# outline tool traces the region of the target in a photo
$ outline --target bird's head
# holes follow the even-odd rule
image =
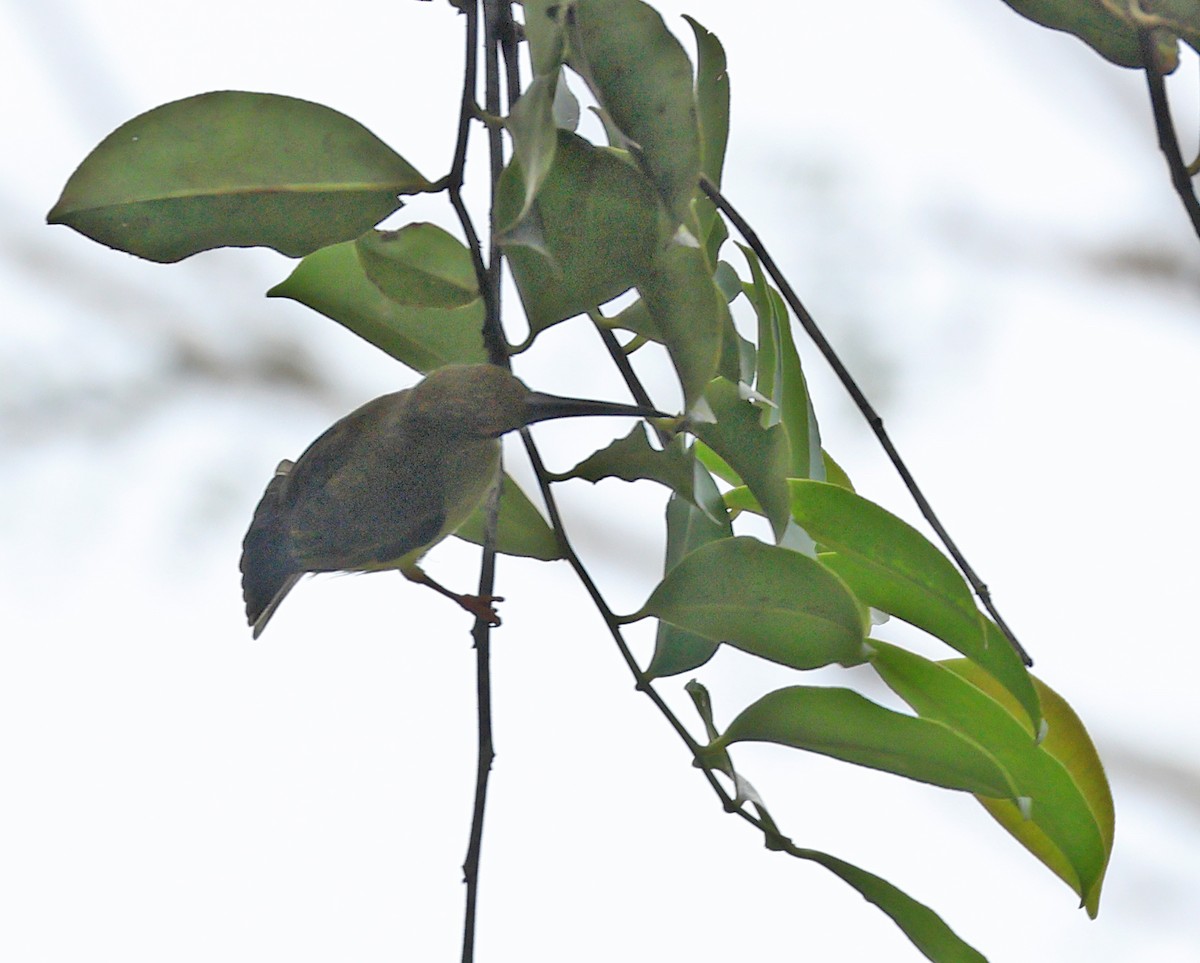
[[[656,410],[627,405],[562,397],[532,391],[503,367],[487,364],[445,366],[435,370],[413,388],[409,403],[411,412],[440,431],[456,435],[493,438],[535,422],[558,418],[592,415],[616,415],[646,417],[667,417]]]

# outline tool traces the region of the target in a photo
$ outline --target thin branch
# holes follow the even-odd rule
[[[509,364],[500,317],[500,255],[496,245],[489,243],[489,260],[485,267],[480,239],[461,195],[471,123],[478,112],[477,99],[478,3],[472,2],[465,7],[467,46],[458,134],[449,197],[466,235],[485,309],[482,337],[492,363]],[[461,963],[474,963],[481,855],[489,778],[495,754],[491,711],[490,626],[484,619],[477,619],[473,631],[476,660],[477,728],[477,759],[475,792],[468,848],[463,868],[466,891]],[[494,589],[500,484],[498,476],[488,498],[483,552],[478,591],[479,596],[492,596]],[[485,98],[489,112],[499,100],[499,78],[495,66],[498,41],[495,0],[484,0],[485,16],[484,44],[486,61]],[[490,181],[493,200],[500,170],[495,158],[501,149],[499,131],[488,128],[491,153]]]
[[[1032,665],[1032,661],[994,605],[987,587],[969,564],[921,491],[886,431],[883,422],[778,267],[753,229],[711,181],[701,176],[700,187],[736,227],[773,279],[804,330],[828,363],[863,415],[922,513],[955,561],[990,615],[1026,665]]]
[[[1139,46],[1147,81],[1159,146],[1166,158],[1172,184],[1182,203],[1196,234],[1200,239],[1200,202],[1197,198],[1191,176],[1182,156],[1170,110],[1163,74],[1159,68],[1150,30],[1138,30]]]

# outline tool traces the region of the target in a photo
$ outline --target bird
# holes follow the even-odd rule
[[[377,397],[334,423],[295,460],[282,460],[261,497],[244,540],[240,566],[247,620],[256,640],[286,596],[305,573],[398,570],[409,580],[429,586],[493,626],[501,623],[493,605],[503,598],[457,594],[434,581],[417,564],[427,551],[453,533],[484,499],[498,474],[501,435],[536,422],[567,417],[608,415],[660,418],[665,414],[647,407],[557,396],[533,391],[503,367],[490,364],[453,364],[435,369],[411,388]]]

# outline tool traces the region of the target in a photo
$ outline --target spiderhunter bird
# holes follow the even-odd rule
[[[665,417],[662,412],[630,405],[561,397],[532,391],[505,369],[491,364],[450,365],[433,371],[414,387],[374,399],[336,422],[294,461],[282,460],[262,496],[244,540],[240,567],[247,617],[256,639],[290,590],[305,573],[344,571],[361,572],[396,569],[410,580],[429,586],[492,625],[501,623],[493,606],[500,597],[463,595],[448,590],[426,575],[417,564],[427,551],[454,532],[482,502],[494,481],[499,467],[500,435],[542,420],[592,415]]]

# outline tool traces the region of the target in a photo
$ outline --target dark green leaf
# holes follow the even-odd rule
[[[1096,0],[1004,0],[1007,4],[1020,14],[1044,26],[1074,34],[1111,62],[1127,67],[1136,67],[1142,65],[1136,29],[1131,22],[1118,15],[1111,6]],[[1160,50],[1172,65],[1176,55],[1174,38],[1161,37],[1159,41]]]
[[[634,619],[652,615],[717,642],[726,642],[752,654],[801,670],[835,663],[854,664],[863,661],[864,625],[854,599],[837,578],[809,557],[743,536],[708,543],[685,557],[670,570]]]
[[[683,448],[683,438],[679,435],[663,451],[650,447],[644,426],[639,422],[627,435],[593,454],[562,475],[561,478],[578,478],[593,482],[609,477],[614,477],[630,482],[642,479],[652,480],[667,486],[690,501],[695,501],[693,494],[694,460],[692,454]],[[722,506],[721,515],[725,514]]]
[[[315,252],[302,260],[287,279],[267,292],[268,296],[290,298],[306,305],[338,322],[403,363],[423,373],[454,362],[487,362],[481,334],[484,313],[481,300],[456,309],[421,308],[402,305],[387,298],[366,276],[353,242],[345,242]]]
[[[554,161],[542,184],[530,216],[536,215],[541,232],[534,245],[524,233],[511,231],[498,239],[505,247],[533,335],[555,323],[594,308],[629,289],[644,272],[656,245],[658,215],[652,189],[643,176],[616,152],[594,146],[570,132],[559,130]],[[500,179],[496,204],[496,224],[513,224],[524,205],[523,175],[518,163],[509,164]]]
[[[676,243],[671,243],[658,249],[637,285],[656,328],[669,352],[683,390],[686,408],[690,409],[717,373],[728,329],[732,327],[728,304],[714,282],[702,250]]]
[[[517,483],[506,474],[502,480],[497,532],[496,550],[504,554],[534,558],[546,561],[556,560],[562,557],[557,540],[551,528]],[[485,506],[479,506],[455,532],[458,537],[476,544],[483,545],[485,532]]]
[[[979,614],[967,585],[949,560],[919,532],[883,508],[842,487],[822,482],[791,480],[790,485],[792,517],[819,543],[837,552],[821,560],[842,577],[864,603],[920,627],[978,663],[1014,693],[1024,707],[1034,729],[1040,722],[1040,710],[1034,686],[1019,656],[999,634],[994,639],[989,632],[989,623]]]
[[[931,784],[999,798],[1015,797],[1012,781],[998,761],[982,747],[940,722],[917,718],[889,710],[848,689],[796,686],[772,691],[739,713],[716,744],[724,748],[742,741],[772,742],[826,755],[861,766],[882,770]]]
[[[412,223],[396,231],[368,231],[356,240],[356,249],[366,275],[392,302],[414,307],[457,308],[477,300],[480,296],[473,261],[466,246],[440,227],[427,223]]]
[[[787,474],[790,462],[787,435],[781,426],[762,428],[760,410],[748,401],[742,399],[736,386],[724,379],[716,379],[710,384],[705,397],[716,417],[716,422],[694,422],[690,429],[732,468],[748,487],[765,510],[777,539],[781,538],[786,529],[790,514]]]
[[[1101,889],[1114,838],[1114,810],[1112,796],[1101,761],[1082,722],[1066,702],[1046,684],[1034,678],[1045,715],[1046,733],[1039,747],[1038,791],[1051,813],[1039,816],[1039,796],[1034,794],[1033,820],[1027,820],[1014,804],[1001,800],[979,799],[1000,824],[1079,893],[1090,916],[1097,916]],[[941,664],[992,698],[1014,716],[1021,712],[1013,697],[990,676],[968,660],[954,660]],[[1086,814],[1078,809],[1076,792],[1086,804]],[[1073,791],[1064,787],[1063,772],[1069,778]],[[1043,756],[1053,760],[1054,765],[1040,760]]]
[[[744,289],[758,317],[757,390],[772,401],[774,407],[767,410],[766,425],[782,423],[786,429],[791,452],[788,476],[792,478],[811,478],[824,481],[824,464],[821,456],[819,432],[798,353],[793,340],[787,308],[781,296],[768,284],[754,251],[739,244],[750,268],[753,282]]]
[[[667,29],[659,13],[639,0],[582,0],[574,6],[574,26],[570,38],[570,65],[588,82],[599,103],[630,143],[677,225],[690,221],[690,204],[698,182],[701,150],[691,62],[678,40]]]
[[[701,546],[732,536],[732,530],[714,483],[701,466],[696,464],[693,488],[697,501],[703,509],[676,495],[669,500],[666,511],[667,541],[664,574],[669,573],[679,562]],[[720,642],[660,620],[656,632],[655,650],[645,675],[651,679],[673,675],[694,669],[707,662],[714,654]]]
[[[985,957],[957,936],[933,910],[909,896],[886,880],[830,855],[810,849],[789,848],[788,852],[797,857],[815,862],[832,872],[891,917],[919,951],[935,963],[987,963]]]
[[[515,158],[523,179],[523,203],[512,219],[517,222],[524,217],[535,200],[542,184],[550,170],[556,153],[558,138],[553,109],[555,92],[558,80],[556,73],[536,76],[513,106],[506,125],[513,138]],[[501,233],[514,225],[506,223],[497,225]]]
[[[127,122],[102,141],[73,174],[48,218],[51,223],[64,223],[103,244],[153,261],[173,262],[203,250],[223,246],[267,246],[293,258],[356,237],[400,207],[397,194],[421,192],[431,186],[414,168],[357,121],[319,104],[277,95],[228,91],[204,94],[161,106]]]

